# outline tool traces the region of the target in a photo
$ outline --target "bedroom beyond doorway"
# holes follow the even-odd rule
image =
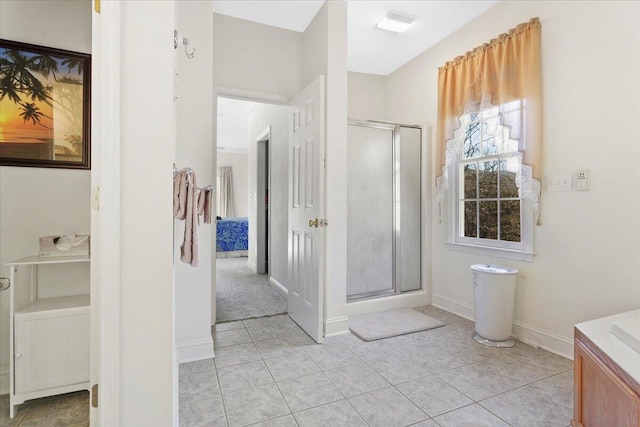
[[[217,106],[217,194],[215,318],[218,323],[287,313],[286,285],[288,281],[287,257],[288,179],[287,169],[290,107],[218,96]]]

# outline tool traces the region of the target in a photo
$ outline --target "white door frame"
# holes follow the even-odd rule
[[[270,241],[271,239],[271,205],[264,198],[265,188],[269,193],[269,198],[272,198],[270,181],[271,171],[271,124],[254,140],[257,146],[257,187],[258,191],[257,204],[257,222],[256,226],[257,234],[257,253],[256,264],[257,272],[261,274],[265,273],[271,276],[266,258],[271,255]],[[261,158],[260,153],[266,149],[266,158]],[[267,165],[266,176],[263,176],[264,169],[265,162]],[[268,238],[264,238],[266,231]],[[268,210],[267,214],[264,213]]]
[[[122,55],[121,2],[102,2],[101,12],[92,11],[92,161],[91,180],[94,200],[91,221],[92,238],[91,247],[92,256],[91,277],[92,334],[97,335],[97,341],[92,342],[91,373],[92,384],[99,384],[99,409],[91,409],[91,426],[120,426],[120,292],[120,221],[121,209],[120,194],[121,176],[120,171],[121,131],[121,59]]]

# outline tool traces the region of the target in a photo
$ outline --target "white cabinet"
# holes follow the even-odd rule
[[[10,351],[13,356],[10,360],[10,417],[14,415],[14,406],[31,399],[80,390],[89,390],[90,306],[90,295],[78,295],[50,298],[38,298],[37,270],[39,265],[84,262],[89,262],[89,257],[65,257],[51,258],[29,257],[9,263],[10,269]],[[24,270],[25,275],[30,278],[28,285],[16,282],[16,272],[19,267]]]

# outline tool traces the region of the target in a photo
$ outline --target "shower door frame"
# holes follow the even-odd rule
[[[420,130],[419,149],[420,182],[419,183],[420,191],[418,192],[420,211],[420,218],[422,218],[422,178],[421,178],[423,166],[422,157],[422,132],[424,131],[422,126],[402,124],[380,121],[367,121],[348,119],[348,126],[356,126],[388,130],[392,130],[392,227],[392,275],[393,281],[391,289],[379,291],[375,291],[357,294],[349,296],[347,282],[347,303],[396,295],[406,292],[413,292],[422,290],[422,253],[423,249],[422,238],[419,239],[420,261],[419,275],[420,288],[413,290],[401,291],[401,271],[400,265],[402,233],[400,221],[401,217],[401,202],[396,204],[397,196],[401,191],[401,168],[396,169],[395,164],[400,160],[400,132],[401,128],[410,128]],[[423,224],[421,219],[420,224],[421,236]]]

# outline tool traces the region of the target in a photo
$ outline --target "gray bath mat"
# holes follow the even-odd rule
[[[444,326],[444,323],[438,320],[412,309],[406,308],[401,309],[358,316],[349,319],[350,331],[364,341],[372,341],[416,332]]]

